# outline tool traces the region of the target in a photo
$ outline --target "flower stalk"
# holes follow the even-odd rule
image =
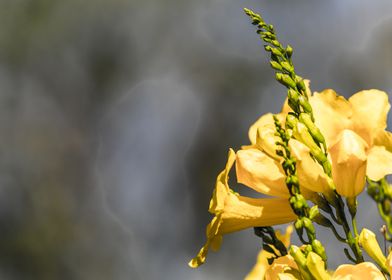
[[[245,13],[251,18],[252,24],[257,26],[257,32],[265,43],[264,49],[270,53],[271,60],[270,62],[271,66],[276,72],[276,80],[288,89],[288,104],[293,111],[288,114],[286,120],[286,127],[292,130],[293,137],[299,140],[310,148],[310,153],[316,161],[320,164],[327,175],[332,179],[332,168],[328,156],[326,140],[320,130],[315,124],[315,120],[312,107],[309,102],[307,89],[303,78],[296,74],[292,60],[293,48],[290,46],[284,47],[278,40],[273,26],[264,22],[261,16],[248,9],[244,9]],[[352,233],[344,210],[345,206],[341,196],[335,191],[335,187],[332,183],[330,192],[324,194],[329,203],[335,208],[336,218],[332,211],[329,213],[333,219],[337,221],[342,227],[346,236],[345,241],[354,253],[355,257],[347,255],[350,260],[354,260],[356,264],[364,261],[357,239],[358,235],[355,221],[352,222],[354,234]],[[293,183],[297,178],[293,176],[291,169],[285,169],[287,176],[287,184],[294,203],[299,203],[295,195],[298,195],[299,185]],[[287,137],[288,133],[281,128],[281,132],[278,133],[284,142]],[[296,214],[302,215],[307,212],[301,211],[295,209],[296,205],[290,201]],[[285,157],[285,164],[290,166],[292,159]],[[356,212],[355,207],[349,207],[350,213]],[[313,234],[308,230],[308,237],[313,237]],[[301,231],[298,232],[301,239]],[[336,230],[332,230],[336,236]],[[293,189],[296,192],[292,193]]]

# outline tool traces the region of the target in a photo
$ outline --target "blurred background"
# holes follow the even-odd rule
[[[362,89],[377,88],[392,93],[392,2],[388,0],[355,1],[218,0],[178,1],[138,0],[2,0],[0,7],[0,279],[242,279],[254,264],[261,241],[249,230],[225,236],[221,251],[210,254],[205,265],[196,270],[188,268],[187,263],[205,242],[205,228],[211,217],[207,210],[217,174],[225,164],[228,148],[238,149],[248,143],[247,132],[249,126],[262,114],[279,111],[286,91],[276,82],[258,36],[242,10],[246,6],[262,14],[266,21],[274,24],[282,41],[294,47],[294,60],[298,74],[312,80],[312,90],[333,88],[340,94],[348,96]],[[365,197],[358,215],[363,224],[370,224],[375,232],[382,224],[374,205]],[[320,233],[320,240],[328,243],[331,268],[344,261],[340,244],[332,245],[330,232]]]

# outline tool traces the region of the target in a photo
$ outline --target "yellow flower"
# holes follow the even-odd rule
[[[328,192],[335,188],[340,195],[347,197],[355,197],[364,190],[366,176],[373,180],[379,180],[385,176],[392,173],[392,133],[385,131],[387,114],[390,108],[387,93],[377,90],[366,90],[357,93],[347,100],[330,89],[311,95],[308,88],[309,101],[313,109],[316,124],[325,138],[329,155],[328,159],[332,166],[332,172],[333,182],[326,176],[318,163],[309,155],[309,151],[317,149],[314,142],[307,133],[304,125],[300,122],[295,126],[294,136],[298,141],[290,140],[290,147],[297,162],[297,169],[300,185],[309,191],[322,192]],[[274,123],[271,114],[265,114],[249,129],[249,135],[253,148],[258,149],[278,162],[280,161],[273,154],[273,136],[272,132]],[[289,110],[287,100],[278,118],[283,123]]]
[[[269,280],[281,279],[279,280],[288,279],[300,279],[298,268],[292,256],[288,255],[276,258],[270,266],[267,259],[273,257],[273,254],[268,252],[264,250],[261,250],[257,257],[257,261],[255,265],[251,271],[245,278],[245,280],[258,280],[262,279]],[[278,238],[283,242],[286,247],[288,247],[290,242],[290,237],[293,230],[293,226],[289,226],[286,230],[286,234],[282,235],[278,231],[277,234]]]
[[[371,280],[385,280],[385,278],[378,268],[373,264],[369,262],[364,262],[359,264],[355,265],[344,264],[339,266],[333,274],[332,277],[333,280],[364,280],[362,279]]]
[[[337,192],[343,196],[350,197],[355,197],[363,190],[365,183],[365,175],[374,180],[379,180],[385,176],[392,173],[392,139],[391,134],[385,131],[386,125],[387,114],[390,108],[388,100],[388,95],[384,92],[377,90],[366,90],[357,93],[347,100],[343,97],[338,95],[332,90],[328,89],[320,93],[315,93],[309,100],[313,108],[315,118],[315,122],[325,137],[332,163],[332,172]]]
[[[209,249],[218,250],[222,241],[222,235],[249,228],[267,226],[286,223],[295,220],[296,217],[289,204],[287,198],[251,198],[239,195],[230,189],[228,183],[228,175],[234,163],[236,156],[234,151],[230,149],[226,168],[218,175],[213,196],[210,202],[209,211],[215,215],[207,227],[206,233],[207,239],[206,243],[201,249],[197,256],[189,262],[189,266],[194,268],[204,263]]]

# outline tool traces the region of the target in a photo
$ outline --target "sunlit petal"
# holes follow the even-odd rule
[[[379,146],[375,146],[370,149],[368,155],[368,159],[367,164],[366,175],[372,180],[377,181],[383,178],[387,175],[392,174],[392,153],[386,150],[385,147]]]
[[[276,161],[263,152],[257,149],[248,149],[246,150],[241,150],[237,152],[236,165],[236,173],[238,182],[252,188],[258,192],[272,196],[287,197],[289,196],[286,185],[284,172],[280,163]]]
[[[360,135],[369,145],[373,145],[373,139],[377,131],[385,129],[387,124],[386,121],[388,112],[390,108],[390,105],[388,101],[388,96],[385,92],[378,90],[373,89],[371,90],[366,90],[359,92],[355,94],[349,98],[349,102],[352,104],[354,129],[356,133]]]
[[[341,195],[347,197],[354,197],[361,193],[365,185],[367,157],[366,153],[367,145],[363,139],[351,130],[344,130],[339,136],[337,141],[330,149],[330,154],[332,161],[332,173],[337,192]]]

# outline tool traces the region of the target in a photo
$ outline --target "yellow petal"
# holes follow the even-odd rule
[[[250,141],[252,144],[256,144],[257,132],[259,127],[268,126],[274,127],[275,126],[274,124],[273,115],[271,112],[260,117],[250,128],[248,134]]]
[[[268,262],[268,258],[269,258],[273,255],[265,250],[261,250],[258,255],[256,264],[255,264],[253,268],[250,272],[245,278],[245,280],[257,280],[264,279],[265,275],[266,272],[269,266]]]
[[[220,228],[220,233],[224,234],[242,230],[248,228],[268,226],[287,223],[295,220],[296,216],[293,212],[287,199],[274,198],[262,199],[258,199],[241,196],[230,193],[227,197],[224,210],[222,212],[221,216],[222,222]]]
[[[315,122],[316,125],[324,136],[326,140],[328,146],[333,145],[336,140],[337,135],[343,130],[351,127],[351,123],[350,118],[352,113],[351,104],[343,97],[336,94],[336,92],[330,89],[326,89],[320,93],[315,93],[309,100],[314,112]]]
[[[294,229],[293,225],[289,225],[286,229],[286,230],[285,234],[283,234],[278,230],[276,231],[276,235],[279,240],[287,247],[290,245],[291,235]]]
[[[236,165],[236,173],[238,182],[252,188],[258,192],[272,196],[285,197],[290,197],[285,182],[285,175],[280,163],[276,161],[258,149],[248,149],[246,150],[241,150],[237,152]]]
[[[372,180],[377,181],[383,178],[387,175],[392,174],[392,153],[388,151],[382,146],[375,146],[370,149],[368,156],[366,175]]]
[[[388,256],[386,261],[386,265],[387,269],[391,276],[392,274],[392,251],[391,251]]]
[[[195,258],[190,261],[189,265],[192,267],[197,267],[203,263],[210,247],[214,250],[218,250],[221,244],[223,235],[248,228],[268,226],[287,223],[295,220],[296,216],[293,212],[287,199],[279,199],[275,198],[267,199],[257,199],[241,196],[235,193],[231,189],[227,189],[221,184],[217,184],[218,191],[214,192],[214,197],[213,201],[217,201],[219,206],[214,208],[215,216],[207,227],[206,233],[207,239],[206,243]]]
[[[286,279],[295,279],[293,275],[289,273],[290,271],[298,269],[297,265],[291,255],[286,255],[275,259],[273,263],[271,265],[266,271],[265,280]]]
[[[370,146],[373,144],[373,139],[378,130],[384,130],[386,126],[387,115],[390,108],[390,105],[388,101],[388,96],[385,92],[373,89],[371,90],[365,90],[357,93],[350,98],[349,101],[352,105],[353,111],[353,116],[354,128],[355,132],[361,136]]]
[[[355,265],[343,264],[345,265],[340,265],[334,273],[332,277],[333,280],[364,280],[362,279],[371,280],[385,280],[383,275],[378,269],[375,265],[369,262],[365,262]]]
[[[297,173],[299,181],[301,186],[315,192],[320,192],[324,193],[329,192],[332,190],[330,186],[332,184],[330,178],[325,174],[321,165],[316,162],[310,155],[310,149],[302,143],[292,138],[289,142],[289,146],[296,161]]]
[[[276,127],[275,126],[274,122],[273,115],[272,113],[267,113],[259,118],[250,128],[248,132],[249,139],[252,144],[256,144],[257,134],[258,129],[265,126],[272,128]],[[285,119],[286,115],[281,113],[280,114],[276,114],[276,115],[278,119],[282,124],[283,126]]]
[[[277,141],[281,141],[279,137],[275,135],[276,131],[276,127],[267,126],[262,127],[258,128],[256,140],[256,147],[278,162],[281,162],[282,158],[276,154],[276,152],[279,148],[276,144]]]
[[[233,149],[230,149],[228,153],[228,159],[224,170],[217,176],[216,183],[213,196],[210,202],[209,211],[210,213],[214,214],[222,210],[224,206],[224,199],[226,195],[226,194],[229,190],[228,179],[229,181],[229,173],[234,163],[236,157],[235,153]]]
[[[341,195],[347,197],[354,197],[361,193],[365,185],[365,181],[367,157],[366,152],[367,144],[363,139],[351,130],[343,130],[340,134],[337,141],[330,149],[330,154],[332,161],[332,173],[337,192]]]
[[[378,131],[378,132],[373,140],[374,140],[373,145],[379,146],[383,146],[390,152],[392,152],[392,133],[388,131],[382,130]]]

